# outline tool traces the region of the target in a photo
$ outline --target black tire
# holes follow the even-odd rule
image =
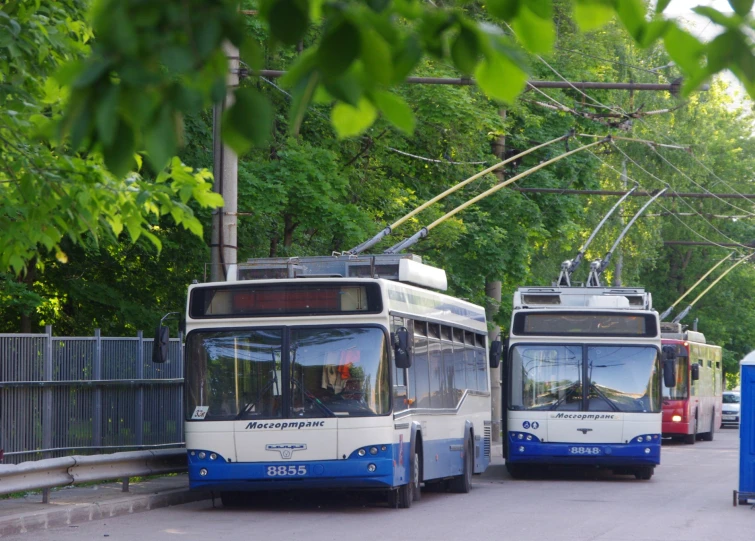
[[[463,459],[463,469],[461,475],[453,477],[450,482],[450,491],[456,493],[469,493],[471,489],[473,470],[473,447],[472,447],[471,438],[466,447]]]
[[[635,469],[634,474],[635,478],[639,480],[650,480],[654,473],[654,467],[650,466],[640,467]]]
[[[223,507],[230,508],[234,508],[239,507],[243,505],[245,501],[244,494],[239,492],[221,492],[220,497]]]
[[[706,433],[702,434],[701,439],[704,441],[712,441],[714,440],[715,418],[715,409],[712,413],[712,417],[710,425],[710,431]]]
[[[412,484],[412,498],[415,503],[421,500],[422,467],[422,459],[423,459],[421,451],[415,451],[412,475],[413,475]]]
[[[510,476],[514,479],[522,479],[527,478],[530,472],[529,466],[521,464],[513,464],[506,460],[506,468]]]
[[[694,429],[694,433],[690,434],[684,436],[684,443],[690,445],[695,444],[697,437],[697,428],[698,428],[697,424],[698,420],[696,414],[695,418]]]

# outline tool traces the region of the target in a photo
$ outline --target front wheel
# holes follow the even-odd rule
[[[636,469],[634,473],[635,478],[639,480],[647,480],[651,479],[654,473],[654,468],[650,466],[646,467],[641,467]]]
[[[701,438],[704,441],[713,441],[714,437],[715,421],[715,409],[712,414],[712,417],[710,425],[710,431],[702,435]]]
[[[697,430],[698,426],[697,425],[698,421],[696,416],[694,424],[694,430],[692,434],[685,435],[684,438],[684,443],[687,444],[695,444],[697,436]]]
[[[459,493],[470,493],[471,488],[473,469],[473,450],[471,440],[467,446],[463,460],[463,469],[462,474],[451,479],[450,488],[452,492]]]

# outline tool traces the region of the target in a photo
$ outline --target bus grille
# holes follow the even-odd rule
[[[484,456],[490,459],[491,453],[491,422],[486,421],[484,424]]]

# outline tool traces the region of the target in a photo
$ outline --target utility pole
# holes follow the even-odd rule
[[[614,281],[614,287],[621,287],[622,283],[623,257],[623,251],[620,247],[617,260]],[[627,186],[627,167],[626,158],[622,162],[622,177],[621,175],[623,189],[626,190]],[[618,214],[620,226],[623,228],[624,224],[624,220],[621,214],[621,209],[619,209],[619,214]]]
[[[501,380],[501,371],[500,366],[490,370],[491,390],[491,417],[492,421],[491,432],[492,442],[497,444],[501,440],[501,422],[503,414]],[[486,306],[487,318],[489,322],[493,321],[500,308],[502,285],[500,280],[486,281]],[[505,132],[497,138],[493,146],[493,152],[501,160],[505,160],[506,140]],[[500,326],[494,324],[490,329],[490,341],[501,338]],[[501,168],[494,172],[500,181],[505,180],[505,170]],[[504,124],[507,116],[507,109],[500,109],[499,114]]]
[[[216,210],[213,215],[211,242],[211,281],[225,281],[228,265],[237,264],[237,203],[238,195],[237,182],[238,158],[235,152],[221,141],[221,122],[224,111],[233,104],[233,92],[239,83],[239,50],[227,41],[222,45],[229,63],[226,99],[213,106],[213,163],[214,185],[213,190],[223,196],[224,206]]]

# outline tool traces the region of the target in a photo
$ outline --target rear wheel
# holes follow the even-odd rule
[[[414,457],[413,470],[412,474],[413,478],[412,487],[412,499],[416,502],[421,500],[421,491],[420,487],[422,480],[422,460],[421,451],[415,452]]]
[[[472,444],[470,440],[464,453],[462,474],[451,479],[450,486],[450,491],[457,493],[470,493],[471,488],[473,469],[473,463]]]
[[[712,416],[710,426],[710,431],[706,433],[702,434],[701,439],[704,441],[713,441],[714,437],[715,417],[715,409],[712,413]]]
[[[698,429],[697,422],[698,424],[697,416],[695,416],[694,426],[694,430],[692,434],[685,435],[684,438],[684,443],[687,444],[694,444],[696,440],[697,436],[697,427]]]
[[[527,477],[530,472],[530,467],[526,465],[520,464],[514,464],[507,461],[506,464],[506,468],[510,476],[515,479],[522,479]]]
[[[648,480],[652,478],[655,469],[651,466],[646,467],[640,467],[635,470],[634,475],[636,479],[641,480]]]

